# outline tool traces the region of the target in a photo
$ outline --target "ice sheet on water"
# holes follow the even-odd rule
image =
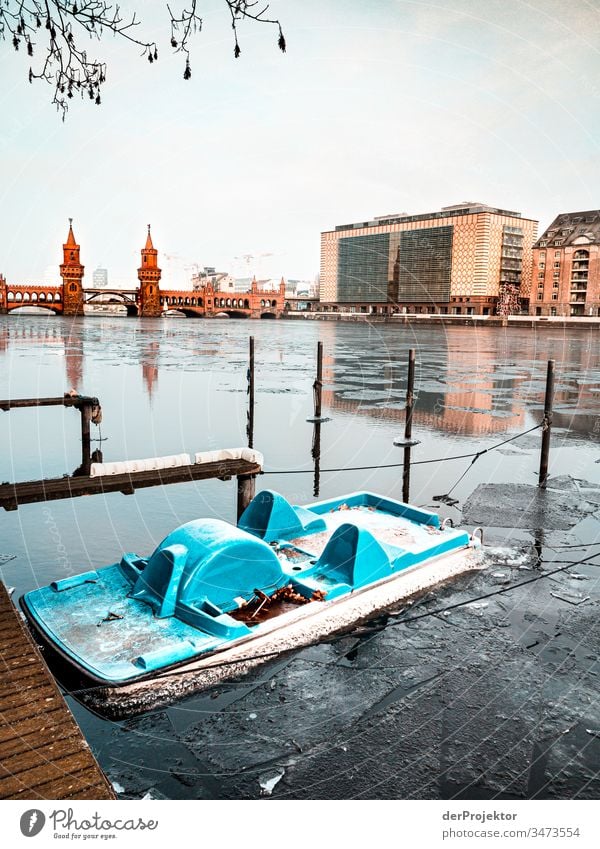
[[[261,790],[261,795],[271,796],[272,792],[275,787],[283,777],[285,773],[285,769],[281,768],[268,774],[259,776],[259,783]]]
[[[532,659],[523,660],[515,654],[504,658],[503,664],[496,674],[488,660],[471,654],[467,665],[450,671],[444,682],[444,736],[441,753],[442,791],[446,797],[459,789],[466,792],[466,798],[474,798],[468,793],[483,788],[491,795],[500,793],[521,796],[526,792],[531,748],[538,719],[543,675]]]
[[[356,668],[350,665],[324,664],[306,659],[303,652],[275,676],[276,686],[263,685],[250,692],[239,702],[190,726],[185,732],[184,739],[189,748],[220,769],[247,769],[276,760],[281,767],[297,753],[332,741],[344,729],[356,722],[373,703],[381,700],[396,682],[398,673],[379,668]],[[250,706],[258,718],[251,722],[247,721]]]
[[[306,394],[300,389],[289,387],[264,387],[259,390],[260,393],[267,394],[290,394],[301,395]]]
[[[10,560],[16,559],[17,555],[11,554],[4,554],[0,553],[0,565],[12,561]]]
[[[473,602],[466,605],[466,608],[475,611],[481,615],[482,611],[486,609],[489,605],[489,602]]]
[[[166,796],[154,787],[152,787],[141,797],[141,801],[146,801],[165,800],[169,797]]]
[[[583,594],[579,593],[570,593],[562,591],[558,593],[554,591],[550,593],[553,597],[566,602],[573,605],[577,605],[582,604],[590,599],[589,595],[584,596]]]
[[[564,486],[554,487],[550,486],[545,490],[526,484],[480,484],[465,502],[463,510],[463,519],[467,524],[484,525],[506,528],[519,528],[553,530],[567,530],[577,524],[584,516],[596,512],[600,503],[600,489],[587,481],[583,487],[569,489]]]
[[[600,492],[600,486],[583,479],[574,478],[569,475],[562,475],[549,478],[546,487],[554,490],[559,490],[575,492],[589,491],[591,493]]]
[[[516,546],[512,547],[496,546],[485,546],[482,553],[484,561],[488,565],[492,565],[504,567],[518,568],[532,561],[534,557],[530,546],[522,548]]]

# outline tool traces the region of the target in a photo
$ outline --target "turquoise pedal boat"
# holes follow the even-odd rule
[[[478,565],[470,553],[479,546],[479,538],[441,522],[437,514],[367,492],[357,492],[306,506],[293,506],[277,492],[261,491],[244,512],[237,527],[218,519],[198,519],[182,525],[167,536],[148,559],[128,552],[118,563],[57,581],[23,596],[20,603],[34,631],[80,682],[84,699],[114,715],[127,715],[169,702],[185,694],[233,678],[284,651],[318,641],[323,636],[349,627],[391,604]]]

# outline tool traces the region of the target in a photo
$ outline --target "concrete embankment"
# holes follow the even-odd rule
[[[341,312],[289,312],[281,316],[286,319],[299,320],[316,320],[371,323],[404,324],[431,326],[467,326],[482,327],[487,326],[504,327],[565,329],[575,327],[585,327],[600,331],[600,316],[561,317],[527,316],[510,316],[505,318],[498,316],[482,316],[426,314],[409,314],[393,315]]]

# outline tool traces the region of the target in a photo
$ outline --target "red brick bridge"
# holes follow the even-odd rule
[[[0,274],[0,312],[5,314],[19,308],[31,306],[45,308],[57,314],[75,316],[84,314],[84,306],[99,303],[119,304],[125,307],[129,316],[156,317],[174,309],[188,317],[213,317],[220,316],[258,318],[279,318],[285,310],[285,284],[283,278],[277,290],[260,290],[255,279],[246,293],[221,292],[209,284],[198,290],[165,290],[160,288],[161,270],[158,266],[158,252],[153,245],[149,226],[145,245],[141,252],[141,264],[137,272],[140,287],[134,290],[108,288],[88,289],[83,286],[84,268],[80,261],[80,246],[76,243],[70,219],[68,236],[63,248],[63,262],[60,266],[61,286],[45,286],[34,284],[10,284]]]

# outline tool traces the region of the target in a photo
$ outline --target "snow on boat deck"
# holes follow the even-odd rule
[[[441,532],[431,526],[420,526],[409,520],[371,507],[342,505],[341,507],[321,515],[327,526],[327,530],[289,540],[292,544],[317,556],[321,554],[336,528],[345,523],[350,522],[363,529],[369,530],[378,541],[385,545],[391,545],[417,552],[431,545],[430,535]]]
[[[86,582],[59,594],[48,587],[41,589],[41,600],[36,600],[35,609],[44,621],[51,635],[61,648],[71,654],[70,647],[77,646],[77,655],[85,655],[86,662],[99,676],[115,680],[139,676],[143,670],[131,662],[140,654],[169,648],[174,643],[188,643],[191,649],[198,651],[209,649],[218,642],[175,617],[157,618],[149,604],[127,597],[132,587],[116,564],[98,571],[95,582]]]

